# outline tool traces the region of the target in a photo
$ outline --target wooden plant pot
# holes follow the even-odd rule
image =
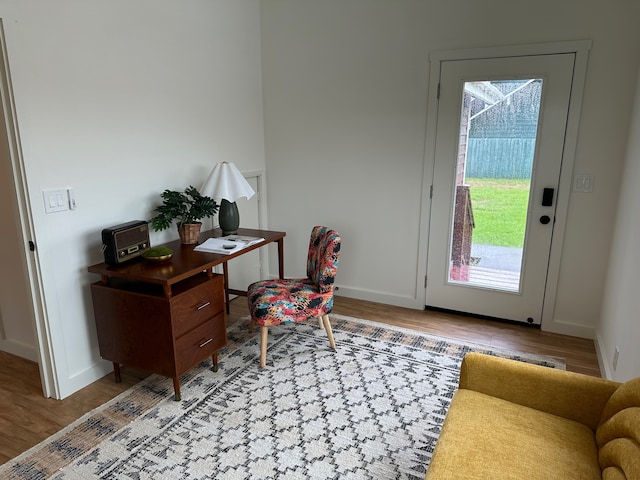
[[[179,236],[182,244],[194,244],[198,243],[202,225],[201,223],[196,223],[192,224],[188,224],[180,225],[178,227]]]

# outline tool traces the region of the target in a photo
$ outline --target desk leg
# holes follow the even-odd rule
[[[173,378],[174,392],[175,393],[174,400],[176,401],[180,401],[181,399],[180,386],[180,378],[179,376]]]
[[[277,241],[278,254],[279,274],[279,278],[283,279],[284,277],[284,239],[282,238],[278,240]]]
[[[218,371],[218,353],[217,351],[212,354],[212,364],[211,371],[216,372]]]
[[[116,383],[121,383],[121,377],[120,364],[117,362],[113,362],[113,365],[115,380]]]
[[[226,313],[229,314],[230,312],[230,306],[228,276],[228,262],[223,262],[223,272],[224,282],[223,280],[224,286],[225,302],[226,308]]]

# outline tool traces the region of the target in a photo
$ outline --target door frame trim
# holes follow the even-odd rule
[[[417,279],[416,291],[422,291],[422,305],[426,306],[426,277],[428,257],[429,228],[431,213],[431,193],[435,163],[435,145],[438,116],[438,94],[441,65],[443,61],[483,59],[573,53],[575,58],[571,97],[569,102],[565,137],[556,204],[555,218],[542,311],[541,328],[546,331],[571,335],[588,336],[587,332],[579,331],[553,322],[553,314],[555,307],[563,243],[566,227],[573,172],[589,52],[592,44],[591,40],[572,41],[439,51],[429,53],[429,74],[424,166],[421,210],[428,213],[420,218],[420,236],[418,262],[418,271],[424,272],[424,285],[422,277]]]
[[[43,394],[46,397],[60,398],[60,390],[56,375],[55,361],[52,352],[51,334],[43,294],[40,264],[32,212],[29,201],[29,195],[18,127],[6,45],[3,20],[0,18],[0,88],[1,106],[4,122],[4,128],[0,134],[5,136],[7,143],[7,153],[11,163],[10,167],[13,175],[11,180],[15,189],[19,232],[22,243],[19,254],[23,257],[27,279],[27,294],[31,301],[31,320],[34,327],[37,355]],[[28,251],[27,246],[31,240],[35,246],[34,251]]]

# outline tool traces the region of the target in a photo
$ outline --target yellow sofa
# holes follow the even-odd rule
[[[447,413],[425,480],[591,480],[640,480],[640,377],[623,384],[599,378],[470,352],[464,357],[460,374],[459,385]]]

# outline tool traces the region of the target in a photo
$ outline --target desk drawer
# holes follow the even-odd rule
[[[211,279],[197,286],[190,289],[171,299],[171,308],[173,323],[174,337],[176,338],[181,336],[206,320],[224,311],[224,293],[223,276],[216,275]]]
[[[205,323],[197,327],[176,340],[175,346],[177,370],[179,375],[187,371],[226,345],[226,329],[224,313],[220,313]]]

